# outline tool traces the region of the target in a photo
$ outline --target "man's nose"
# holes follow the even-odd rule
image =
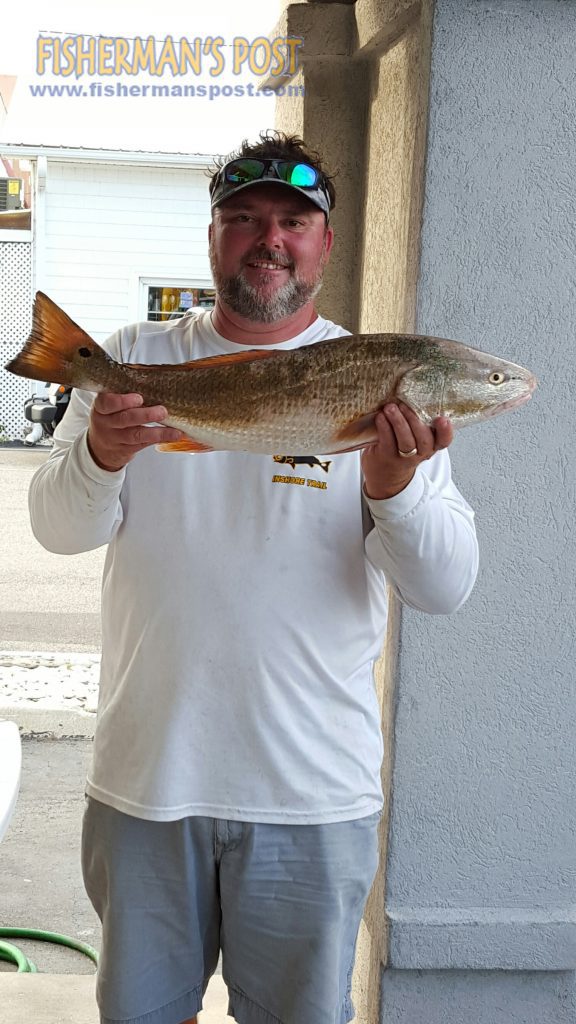
[[[283,238],[281,226],[276,218],[269,218],[261,220],[259,239],[260,243],[271,249],[275,248],[280,249],[283,244]]]

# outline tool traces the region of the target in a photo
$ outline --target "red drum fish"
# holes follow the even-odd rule
[[[182,430],[189,438],[157,446],[162,451],[192,451],[229,450],[274,454],[280,451],[297,451],[301,456],[336,453],[366,446],[376,441],[375,414],[388,402],[404,402],[428,425],[438,416],[448,416],[455,427],[462,427],[520,406],[532,396],[537,379],[525,368],[451,340],[418,335],[372,334],[345,336],[290,350],[262,348],[175,364],[141,365],[116,362],[47,296],[38,291],[34,305],[32,331],[21,352],[5,368],[14,374],[89,390],[141,394],[147,406],[163,405],[169,413],[163,424]]]

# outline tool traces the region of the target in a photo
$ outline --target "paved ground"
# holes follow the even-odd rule
[[[3,974],[0,981],[1,1024],[98,1024],[99,1019],[94,994],[94,978],[85,976],[26,974]],[[227,1017],[227,991],[221,977],[215,975],[211,980],[204,1001],[204,1008],[199,1018],[201,1024],[229,1024],[231,1018]]]
[[[48,458],[49,448],[4,448],[0,446],[0,644],[1,650],[97,652],[100,642],[100,584],[105,548],[75,556],[62,556],[45,551],[33,536],[29,523],[27,501],[29,482],[37,467]]]
[[[31,740],[23,740],[23,760],[21,788],[15,812],[5,837],[0,846],[0,923],[6,927],[36,928],[66,934],[100,949],[100,924],[84,891],[80,866],[80,837],[84,800],[84,781],[91,748],[91,740]],[[79,953],[59,946],[17,939],[13,942],[33,959],[40,971],[48,973],[94,974],[94,967],[90,960]],[[0,971],[15,968],[0,963]]]
[[[0,449],[0,717],[25,717],[29,726],[44,708],[84,709],[93,719],[97,695],[98,650],[100,639],[100,580],[105,549],[70,558],[47,553],[33,537],[28,520],[27,495],[31,476],[49,455],[49,449]],[[24,740],[21,791],[12,822],[0,849],[0,923],[5,926],[38,928],[69,934],[99,948],[100,924],[83,890],[79,858],[79,841],[84,801],[84,783],[92,740]],[[56,973],[94,973],[93,964],[79,953],[52,945],[19,940],[15,943],[29,953],[41,971]],[[78,652],[63,656],[36,652]],[[1,963],[0,970],[15,969]]]

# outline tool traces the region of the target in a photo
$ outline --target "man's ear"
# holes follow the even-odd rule
[[[209,243],[211,242],[212,234],[212,222],[209,222],[208,227],[208,239]]]
[[[332,248],[334,237],[334,231],[332,227],[327,227],[325,234],[324,242],[325,254],[325,261],[327,264],[329,257]]]

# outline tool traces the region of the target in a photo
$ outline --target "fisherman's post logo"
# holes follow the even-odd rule
[[[30,84],[31,95],[99,98],[110,97],[196,97],[210,100],[251,96],[299,96],[304,94],[303,85],[283,85],[281,79],[291,80],[299,69],[299,52],[304,39],[289,36],[270,39],[264,35],[251,39],[239,36],[226,43],[224,36],[188,37],[158,39],[153,36],[128,38],[112,36],[69,35],[41,33],[36,42],[36,72],[39,77],[50,76],[65,80],[71,84]],[[133,80],[138,75],[151,79],[149,84],[135,84]],[[163,76],[179,81],[169,84],[155,84]],[[240,75],[250,76],[257,80],[239,84]],[[86,77],[93,79],[82,85],[78,80]]]

